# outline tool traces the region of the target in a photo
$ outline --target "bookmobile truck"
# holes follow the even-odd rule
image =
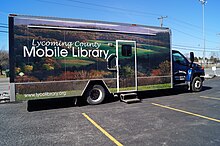
[[[172,88],[177,85],[186,85],[191,91],[201,91],[204,78],[204,71],[201,66],[193,63],[194,59],[194,54],[190,52],[190,62],[179,52],[171,49],[171,31],[167,28],[147,26],[133,24],[117,23],[98,21],[91,21],[87,20],[29,16],[11,14],[9,17],[9,38],[10,70],[10,89],[11,101],[20,100],[28,100],[76,96],[85,100],[89,104],[98,104],[102,103],[104,99],[116,96],[120,97],[121,101],[128,102],[140,101],[137,95],[139,91],[155,90]]]

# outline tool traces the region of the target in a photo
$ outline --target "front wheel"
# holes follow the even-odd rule
[[[88,104],[94,105],[102,103],[105,97],[105,89],[100,85],[94,85],[88,92],[87,90],[86,99]]]
[[[191,85],[191,88],[193,92],[198,92],[202,90],[203,82],[201,78],[197,76],[197,77],[194,78]]]

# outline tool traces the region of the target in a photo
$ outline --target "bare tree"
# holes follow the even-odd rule
[[[0,72],[1,76],[3,73],[2,72],[3,70],[8,68],[9,66],[9,54],[7,50],[2,50],[4,49],[0,50]]]
[[[218,62],[219,56],[218,57],[218,52],[213,52],[215,51],[211,52],[210,56],[211,54],[210,61],[213,62],[215,64],[219,63]]]

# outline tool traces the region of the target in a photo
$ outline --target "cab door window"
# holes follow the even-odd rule
[[[183,54],[178,53],[174,53],[173,56],[173,60],[174,62],[179,64],[182,65],[187,65],[188,63],[187,59],[183,56],[181,55]]]

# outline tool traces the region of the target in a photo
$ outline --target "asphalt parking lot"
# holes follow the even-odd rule
[[[104,104],[93,106],[86,105],[74,106],[71,98],[59,99],[53,101],[49,100],[32,102],[28,104],[25,102],[10,103],[0,104],[0,145],[74,145],[78,146],[87,145],[98,145],[102,146],[123,145],[161,145],[165,146],[188,145],[207,145],[216,146],[220,144],[220,77],[204,81],[204,91],[196,93],[186,92],[178,89],[172,90],[165,90],[161,91],[140,93],[140,97],[143,98],[141,103],[126,104],[116,100]],[[30,111],[31,107],[33,112],[28,112],[27,107]]]

